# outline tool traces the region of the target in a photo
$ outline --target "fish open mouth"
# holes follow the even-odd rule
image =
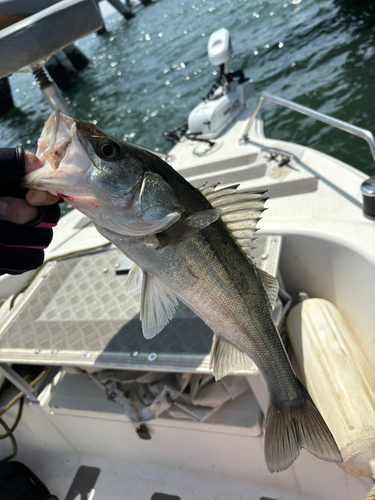
[[[43,167],[30,173],[25,177],[23,185],[28,188],[48,191],[55,195],[62,197],[75,196],[93,196],[92,192],[84,180],[84,176],[91,165],[91,161],[79,140],[77,133],[77,125],[74,119],[63,114],[57,109],[52,112],[45,125],[38,141],[37,157],[44,163]]]

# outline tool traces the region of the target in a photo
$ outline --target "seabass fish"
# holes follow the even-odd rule
[[[250,257],[251,242],[265,199],[263,191],[237,192],[236,187],[217,189],[213,187],[197,189],[160,158],[134,145],[114,139],[91,123],[72,119],[55,110],[47,121],[38,144],[38,155],[45,163],[44,168],[26,175],[26,187],[45,190],[62,197],[92,220],[98,231],[136,263],[127,278],[127,293],[142,285],[141,313],[142,327],[145,338],[151,338],[161,331],[172,317],[180,300],[195,312],[215,333],[211,356],[212,366],[216,378],[247,367],[252,358],[265,378],[269,393],[269,403],[265,439],[265,459],[270,472],[285,470],[292,464],[303,448],[325,461],[342,462],[341,454],[330,431],[308,393],[293,371],[273,320],[272,307],[278,292],[277,280],[256,267]]]

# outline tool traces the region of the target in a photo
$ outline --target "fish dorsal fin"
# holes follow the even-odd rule
[[[127,275],[125,283],[125,290],[124,288],[125,295],[129,295],[133,293],[137,290],[141,288],[142,284],[143,276],[143,270],[136,264],[134,264]]]
[[[262,282],[268,297],[271,304],[272,309],[274,309],[278,297],[279,287],[279,283],[278,279],[273,276],[269,274],[265,271],[258,268],[255,268]]]
[[[157,335],[168,323],[173,317],[178,305],[178,301],[172,292],[153,275],[145,272],[143,274],[142,290],[140,314],[140,318],[142,322],[142,328],[143,334],[146,339],[150,339]]]
[[[214,335],[210,358],[210,369],[212,369],[216,380],[218,380],[229,374],[244,370],[253,370],[255,365],[251,359],[245,354],[227,342],[215,335]]]
[[[216,189],[217,184],[209,187],[203,186],[200,190],[201,192],[215,209],[220,210],[220,217],[235,240],[250,260],[252,260],[251,250],[253,249],[252,244],[255,232],[258,231],[257,224],[261,217],[262,212],[265,210],[264,206],[265,202],[268,198],[264,196],[266,190],[256,190],[237,192],[239,184],[219,189]]]
[[[231,186],[217,190],[216,189],[217,186],[220,185],[220,182],[217,183],[209,186],[206,186],[207,183],[200,187],[199,189],[206,198],[213,198],[217,195],[215,194],[221,192],[221,195],[223,195],[224,189],[227,193],[231,192],[231,193],[236,191],[239,185],[239,184]]]

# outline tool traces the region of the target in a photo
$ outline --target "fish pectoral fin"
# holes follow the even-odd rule
[[[216,380],[218,380],[229,374],[244,370],[253,370],[255,365],[248,355],[242,352],[227,342],[215,335],[214,335],[210,358],[210,369],[212,369]]]
[[[129,295],[133,293],[142,287],[143,275],[144,274],[142,269],[136,264],[134,264],[127,275],[125,283],[125,287],[124,289],[125,295]]]
[[[179,220],[171,227],[158,235],[159,245],[160,249],[169,245],[178,243],[189,238],[201,230],[205,228],[217,220],[220,216],[220,211],[215,209],[210,209],[198,212],[188,217]]]
[[[146,339],[150,339],[157,335],[168,323],[173,317],[178,306],[178,302],[174,294],[152,274],[144,272],[143,275],[142,290],[140,314],[140,318],[142,322],[142,328],[143,334]]]
[[[262,282],[268,297],[271,304],[272,309],[274,309],[278,297],[279,287],[279,283],[278,279],[273,276],[269,274],[265,271],[258,268],[255,268]]]

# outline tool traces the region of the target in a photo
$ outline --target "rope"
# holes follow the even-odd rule
[[[368,496],[366,500],[375,500],[375,485],[374,485]]]
[[[13,458],[17,455],[18,449],[17,443],[12,432],[11,434],[10,432],[9,436],[11,440],[13,449],[12,454],[7,457],[3,458],[5,459],[0,460],[0,463],[3,463],[8,461]],[[10,431],[9,427],[7,425],[4,421],[4,420],[0,418],[0,423],[8,434]]]
[[[23,396],[20,400],[17,416],[13,425],[9,430],[9,427],[5,434],[0,434],[0,440],[8,437],[13,433],[17,426],[20,420],[22,413],[24,401],[24,397]],[[5,428],[4,424],[6,425],[3,419],[0,416],[0,422],[3,426]]]

